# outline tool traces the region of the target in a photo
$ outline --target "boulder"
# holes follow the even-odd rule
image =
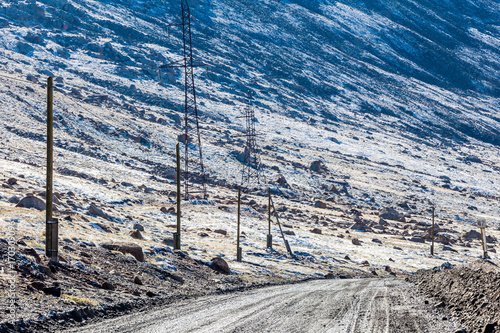
[[[168,246],[173,247],[174,247],[174,245],[173,238],[166,238],[162,240],[162,243]]]
[[[46,288],[46,287],[45,283],[39,281],[35,281],[31,283],[30,286],[35,289],[40,291]]]
[[[134,283],[138,285],[143,285],[143,283],[139,276],[135,276],[134,279]]]
[[[421,237],[413,237],[409,239],[409,241],[414,242],[421,243],[425,243],[425,239]]]
[[[104,282],[101,286],[102,289],[109,290],[115,290],[115,286],[112,283],[108,282]]]
[[[17,183],[17,179],[15,178],[9,178],[7,181],[8,184],[11,185],[16,185]]]
[[[140,224],[136,223],[135,225],[134,223],[133,229],[142,232],[144,231],[144,227]]]
[[[284,229],[283,234],[288,235],[295,235],[294,231],[289,230],[285,230]]]
[[[274,183],[276,183],[280,185],[280,186],[287,187],[289,186],[287,181],[283,175],[279,175],[274,181]]]
[[[365,232],[371,232],[373,231],[371,227],[366,223],[362,221],[354,223],[352,227],[350,228],[352,229]]]
[[[310,166],[310,170],[315,171],[313,172],[321,173],[323,168],[325,168],[320,160],[319,160],[312,162]]]
[[[468,241],[475,240],[481,240],[481,234],[475,230],[470,230],[470,231],[465,233],[463,236],[464,239]]]
[[[130,254],[135,257],[138,261],[143,262],[144,262],[144,254],[141,247],[138,245],[134,243],[126,243],[113,242],[109,243],[104,243],[100,245],[102,247],[109,250],[114,251],[118,251],[124,254]]]
[[[93,204],[91,204],[89,208],[89,213],[92,215],[100,217],[105,219],[110,220],[109,216],[102,210]]]
[[[318,228],[315,228],[311,230],[311,233],[320,234],[322,234],[322,230]]]
[[[13,196],[9,198],[8,201],[10,203],[14,204],[18,204],[20,202],[21,198],[17,196]]]
[[[340,194],[339,190],[338,190],[334,184],[333,184],[329,187],[329,191],[334,193],[336,194]]]
[[[29,195],[21,200],[16,206],[16,207],[29,208],[34,208],[40,211],[46,210],[46,206],[44,201],[32,195]]]
[[[57,286],[53,286],[55,287],[47,287],[42,289],[42,290],[45,294],[50,295],[57,297],[60,297],[61,295],[61,288]]]
[[[111,231],[108,227],[101,223],[90,223],[89,225],[93,228],[109,233],[111,233]]]
[[[214,230],[215,233],[218,233],[223,235],[227,235],[227,231],[225,230],[219,229]]]
[[[222,258],[220,257],[216,257],[211,260],[210,267],[211,268],[216,271],[223,274],[228,275],[230,274],[230,270],[228,265],[226,261]]]
[[[399,212],[392,208],[384,208],[379,212],[379,216],[381,219],[385,219],[403,222],[405,221],[404,216],[403,214]]]
[[[352,239],[352,244],[357,245],[361,246],[359,245],[361,245],[361,241],[359,239],[355,238]]]
[[[325,204],[323,201],[318,200],[318,201],[315,202],[315,207],[323,209],[327,208],[326,202]]]
[[[134,230],[130,232],[130,237],[134,238],[135,239],[140,239],[138,240],[144,239],[140,231],[138,230]]]
[[[182,135],[178,135],[178,141],[181,143],[186,143],[187,140],[188,142],[189,138],[185,135],[187,134],[180,134]]]

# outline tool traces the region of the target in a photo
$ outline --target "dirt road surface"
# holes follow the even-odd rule
[[[413,292],[413,286],[401,279],[359,279],[357,280],[323,280],[291,285],[277,286],[224,295],[216,295],[174,303],[161,309],[133,314],[75,329],[69,332],[135,332],[159,333],[164,332],[316,332],[385,332],[403,333],[408,332],[456,332],[457,326],[443,315],[434,312],[432,306],[427,304]]]

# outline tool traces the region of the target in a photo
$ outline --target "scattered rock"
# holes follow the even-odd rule
[[[323,172],[327,172],[329,170],[323,165],[322,161],[318,160],[313,162],[312,162],[309,168],[313,171],[319,173]]]
[[[294,231],[290,230],[285,230],[284,229],[283,234],[287,235],[291,235],[293,236],[295,235]]]
[[[165,207],[161,207],[160,211],[163,213],[167,213],[167,208]]]
[[[14,204],[18,204],[20,202],[21,198],[17,196],[13,196],[9,198],[8,201],[10,203]]]
[[[420,243],[425,243],[425,239],[421,237],[413,237],[408,240],[410,241]]]
[[[8,184],[11,185],[16,185],[18,180],[15,178],[9,178],[7,181]]]
[[[109,216],[102,210],[93,204],[91,204],[89,208],[89,213],[92,215],[100,217],[105,219],[110,220]]]
[[[166,238],[162,240],[162,243],[168,246],[173,247],[174,245],[173,238]]]
[[[363,266],[370,266],[370,263],[366,260],[361,263]]]
[[[352,239],[352,244],[357,245],[361,246],[359,245],[361,245],[361,241],[359,239],[355,238]]]
[[[135,225],[134,223],[133,229],[142,232],[144,231],[144,227],[140,224],[136,223]]]
[[[316,234],[322,234],[322,230],[318,228],[315,228],[310,231],[310,232]]]
[[[44,201],[32,195],[29,195],[21,200],[16,206],[16,207],[29,208],[34,208],[40,211],[46,210],[46,206]]]
[[[381,243],[383,242],[378,239],[372,239],[372,242],[380,244],[383,244]]]
[[[340,194],[340,193],[334,184],[332,184],[329,188],[328,190],[331,192],[335,193],[336,194]]]
[[[445,246],[441,249],[444,251],[449,251],[453,252],[458,253],[458,251],[448,246]]]
[[[404,222],[404,215],[401,213],[392,208],[384,208],[379,212],[379,216],[381,219],[385,219],[397,221]]]
[[[54,286],[52,287],[47,287],[42,289],[42,290],[45,294],[50,295],[57,297],[60,297],[61,295],[61,288],[58,286]]]
[[[274,181],[274,183],[276,183],[283,187],[287,187],[289,186],[287,181],[285,177],[284,176],[280,174]]]
[[[223,274],[228,275],[230,274],[230,270],[228,265],[226,261],[222,258],[220,257],[216,257],[211,260],[210,267],[211,268],[216,271]]]
[[[108,233],[111,233],[111,231],[108,227],[101,223],[90,223],[89,225],[94,228]]]
[[[471,230],[467,232],[461,237],[464,239],[468,241],[475,240],[481,240],[481,234],[478,232],[474,230]]]
[[[150,291],[149,291],[145,293],[147,294],[146,295],[149,297],[155,297],[158,295]]]
[[[115,286],[111,283],[106,281],[107,282],[104,282],[101,286],[102,289],[109,290],[115,290]]]
[[[482,161],[479,157],[472,155],[470,155],[465,158],[465,161],[476,163],[482,163]]]
[[[225,230],[219,229],[214,230],[215,233],[218,233],[223,235],[227,235],[227,231]]]
[[[383,226],[388,225],[388,222],[383,219],[384,218],[379,218],[379,225]]]
[[[187,140],[188,142],[189,138],[185,135],[187,134],[180,134],[182,135],[178,135],[178,141],[181,143],[186,143]]]
[[[23,250],[23,252],[24,254],[29,255],[35,258],[36,262],[39,263],[41,262],[41,258],[40,257],[36,251],[35,249],[31,248],[27,248]]]
[[[144,254],[141,247],[139,245],[132,243],[123,243],[114,242],[110,243],[107,243],[101,244],[101,247],[113,251],[118,251],[123,253],[124,254],[130,254],[135,257],[138,261],[143,262],[144,262]]]
[[[494,333],[496,331],[495,327],[498,326],[498,323],[494,322],[496,323],[490,323],[484,326],[482,333]]]
[[[138,230],[133,230],[135,231],[131,231],[130,236],[131,237],[135,239],[140,239],[138,240],[144,239],[140,231]]]
[[[373,231],[371,227],[366,223],[362,221],[360,221],[353,224],[354,225],[350,228],[352,229],[365,232],[371,232]]]
[[[323,201],[318,200],[318,201],[315,202],[314,206],[318,208],[325,209],[327,208],[326,202],[325,204]]]
[[[31,283],[30,286],[37,290],[38,290],[42,291],[43,289],[47,288],[45,284],[45,283],[39,281],[35,281]]]

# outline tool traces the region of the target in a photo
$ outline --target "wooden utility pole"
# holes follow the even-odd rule
[[[433,205],[432,210],[432,222],[431,235],[432,239],[431,250],[431,254],[433,257],[434,253],[434,248],[435,230],[435,208]]]
[[[52,217],[53,209],[53,78],[49,77],[47,80],[47,157],[46,180],[46,256],[52,261],[57,262],[58,258],[58,221]]]
[[[271,191],[269,187],[268,189],[268,225],[267,244],[267,248],[273,249],[272,248],[272,244],[271,225]]]
[[[176,150],[177,182],[177,232],[173,234],[174,250],[181,250],[181,171],[180,152],[180,148],[178,142],[176,146]]]
[[[482,243],[483,253],[483,259],[488,259],[487,247],[486,236],[485,227],[482,227],[480,228],[481,232]]]
[[[242,261],[242,250],[240,246],[240,223],[241,203],[241,188],[239,188],[238,191],[238,196],[237,223],[237,261],[240,262]]]

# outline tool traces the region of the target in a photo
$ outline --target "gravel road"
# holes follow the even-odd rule
[[[209,296],[171,304],[167,307],[148,312],[137,313],[75,329],[69,332],[178,332],[321,332],[401,332],[455,332],[457,328],[454,323],[433,312],[431,305],[426,305],[423,300],[414,294],[412,285],[400,279],[360,279],[358,280],[323,280],[291,285],[277,286],[230,294]]]

